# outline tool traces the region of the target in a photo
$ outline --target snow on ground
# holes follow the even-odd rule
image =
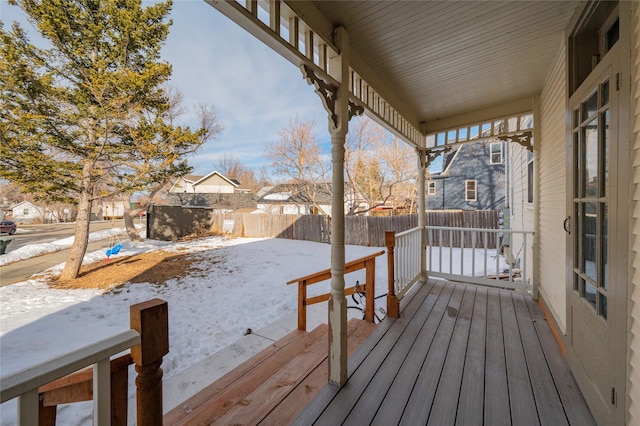
[[[256,331],[289,314],[297,312],[297,286],[285,284],[291,279],[327,268],[330,262],[330,245],[318,243],[277,239],[260,239],[211,237],[189,242],[168,243],[148,240],[140,243],[126,241],[119,257],[161,248],[168,252],[190,253],[197,261],[192,265],[196,271],[181,279],[171,279],[162,285],[129,283],[117,289],[104,293],[99,290],[62,290],[49,288],[38,278],[0,288],[0,374],[4,376],[107,337],[129,328],[129,305],[157,297],[167,301],[169,307],[170,353],[164,358],[163,367],[166,379],[240,339],[248,327]],[[15,424],[15,404],[2,404],[0,411],[1,425]],[[348,246],[346,250],[347,261],[364,256],[381,249],[368,247]],[[383,291],[386,284],[386,262],[379,261],[377,271],[379,292]],[[348,284],[352,285],[356,279],[364,282],[364,270],[347,276]],[[310,288],[310,295],[328,291],[328,282]],[[89,253],[85,260],[104,260],[104,251]],[[64,424],[65,407],[60,407],[59,417]],[[59,273],[63,265],[51,269],[48,273]]]
[[[164,242],[149,240],[142,242],[125,241],[119,257],[160,249],[169,252],[187,253],[195,259],[193,272],[181,279],[171,279],[160,285],[145,283],[136,284],[128,283],[112,291],[90,290],[63,290],[50,288],[40,279],[33,279],[0,288],[0,374],[4,376],[129,329],[129,305],[158,297],[168,302],[170,351],[163,361],[164,378],[169,378],[214,354],[221,349],[241,339],[247,329],[258,330],[288,315],[295,314],[297,307],[297,285],[285,285],[289,280],[328,268],[330,264],[330,245],[303,241],[271,239],[210,237],[187,242]],[[91,424],[91,404],[82,403],[58,408],[59,424]],[[376,295],[386,294],[387,276],[385,256],[376,261]],[[0,425],[12,425],[16,423],[15,400],[0,405]],[[21,256],[34,256],[69,243],[67,239],[35,247],[25,247]],[[352,260],[382,250],[374,247],[346,246],[346,261]],[[366,281],[363,270],[345,276],[347,286]],[[329,291],[329,281],[309,287],[309,297]],[[105,260],[104,250],[88,253],[84,262]],[[49,274],[60,274],[62,264],[48,270]],[[92,233],[92,238],[104,238],[110,234]],[[379,305],[384,306],[383,298],[378,300]]]

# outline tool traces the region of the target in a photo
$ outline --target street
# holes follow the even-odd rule
[[[18,224],[18,229],[17,233],[11,236],[6,234],[1,234],[0,238],[12,238],[11,242],[7,247],[7,253],[14,251],[23,246],[29,244],[47,243],[73,236],[75,229],[75,223],[55,223],[53,224]],[[116,219],[114,222],[110,221],[94,221],[90,223],[90,232],[95,232],[112,228],[124,228],[124,219]]]
[[[60,223],[58,224],[30,225],[18,225],[18,233],[12,236],[3,233],[0,238],[12,238],[11,242],[7,247],[7,254],[25,245],[51,242],[73,236],[75,223]],[[65,261],[70,250],[66,249],[57,252],[19,261],[0,267],[0,287],[22,281],[33,275]],[[90,222],[90,232],[95,232],[112,228],[124,228],[124,221],[120,219],[114,222],[110,221]],[[89,243],[87,250],[88,252],[100,249],[105,246],[105,240]]]

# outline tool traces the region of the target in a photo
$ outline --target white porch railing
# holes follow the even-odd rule
[[[94,425],[110,425],[110,357],[141,343],[140,334],[133,330],[128,330],[117,335],[91,345],[86,346],[75,351],[7,376],[0,378],[0,403],[18,397],[18,425],[38,425],[39,399],[39,387],[93,364],[93,385]]]
[[[111,356],[129,349],[138,375],[136,382],[138,395],[137,418],[137,425],[154,425],[162,423],[162,392],[161,383],[162,371],[160,367],[163,357],[168,351],[168,328],[167,303],[159,298],[130,306],[131,329],[61,356],[0,378],[0,404],[17,397],[17,421],[19,425],[39,425],[39,412],[41,408],[41,387],[89,366],[93,366],[93,425],[110,425],[112,409],[111,402]],[[68,402],[80,400],[77,394],[70,390],[73,395]]]
[[[396,296],[401,299],[414,283],[421,279],[421,254],[420,250],[422,234],[422,229],[418,227],[406,231],[395,234],[394,265],[394,283]]]
[[[425,234],[426,247],[425,272],[427,276],[502,288],[531,290],[530,267],[533,250],[533,232],[496,229],[427,226],[423,228],[418,227],[396,234],[389,231],[385,236],[389,262],[388,315],[392,317],[399,313],[399,301],[422,276],[421,266],[422,252],[421,247],[423,230]]]
[[[427,274],[431,277],[438,277],[457,281],[461,281],[490,286],[514,289],[530,289],[530,267],[527,254],[532,252],[533,232],[499,229],[465,228],[426,226],[426,258]]]

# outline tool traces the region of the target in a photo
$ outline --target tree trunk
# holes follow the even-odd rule
[[[131,197],[129,194],[125,194],[124,211],[124,219],[126,230],[128,236],[131,241],[142,241],[144,240],[139,234],[135,227],[134,222],[134,218],[131,211],[130,204]]]
[[[87,247],[88,243],[91,208],[92,203],[91,198],[91,184],[85,186],[80,196],[80,200],[78,206],[78,213],[76,219],[75,233],[74,240],[72,245],[63,270],[60,276],[60,280],[69,280],[74,279],[78,276]]]

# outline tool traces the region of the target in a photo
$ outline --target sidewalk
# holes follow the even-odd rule
[[[22,260],[2,266],[0,266],[0,287],[24,281],[33,275],[42,272],[47,269],[66,261],[69,249],[59,251],[32,258]],[[108,238],[102,240],[90,242],[87,248],[87,253],[94,251],[104,249],[106,252],[106,247]]]

